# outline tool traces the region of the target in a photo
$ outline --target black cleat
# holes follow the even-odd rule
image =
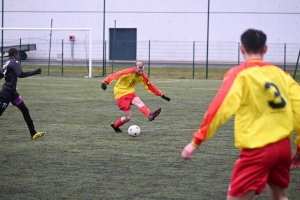
[[[148,121],[153,121],[160,113],[161,112],[161,108],[158,108],[158,109],[151,113],[148,118],[150,120]]]
[[[111,126],[114,130],[116,133],[121,133],[123,131],[119,128],[115,128],[114,125],[114,123],[112,121]]]

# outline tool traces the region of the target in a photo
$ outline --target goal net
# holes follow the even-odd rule
[[[34,68],[41,67],[43,70],[43,74],[48,73],[46,74],[55,76],[59,75],[92,77],[92,28],[0,28],[1,38],[0,46],[1,58],[1,62],[4,62],[7,58],[9,48],[16,48],[19,52],[19,58],[23,68],[27,69],[28,68]]]

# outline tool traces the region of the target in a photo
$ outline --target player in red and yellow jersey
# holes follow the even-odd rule
[[[137,62],[134,68],[130,68],[111,74],[103,80],[101,87],[104,90],[106,90],[108,84],[109,84],[113,81],[118,79],[118,80],[114,87],[114,95],[117,103],[119,107],[125,115],[115,122],[111,124],[112,128],[117,132],[122,132],[119,127],[128,122],[131,118],[131,105],[137,106],[143,114],[147,116],[150,121],[154,120],[161,112],[161,108],[159,108],[153,112],[150,111],[141,100],[135,93],[135,87],[138,83],[142,83],[148,92],[161,97],[167,101],[170,101],[171,99],[163,94],[156,86],[151,83],[149,79],[144,73],[144,64],[141,62]]]
[[[219,91],[211,103],[197,132],[193,133],[193,140],[182,150],[182,157],[187,160],[192,159],[192,155],[201,144],[203,142],[212,137],[218,128],[235,115],[234,128],[235,146],[240,149],[240,155],[234,166],[228,193],[227,200],[252,199],[255,194],[259,195],[268,183],[269,194],[272,199],[287,199],[286,190],[290,181],[290,168],[299,168],[300,159],[300,88],[298,84],[292,77],[276,66],[263,61],[263,56],[267,50],[266,41],[267,37],[262,31],[249,29],[241,35],[241,45],[240,49],[246,59],[244,63],[229,70],[225,75]],[[297,136],[295,142],[297,146],[296,153],[291,160],[291,150],[290,139],[295,128]]]

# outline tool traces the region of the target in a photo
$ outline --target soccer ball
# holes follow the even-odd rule
[[[128,128],[128,132],[129,136],[134,137],[138,136],[139,134],[140,136],[140,131],[141,131],[139,127],[140,126],[134,125],[133,125]]]

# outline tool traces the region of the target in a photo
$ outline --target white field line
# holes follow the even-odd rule
[[[214,90],[218,91],[220,89],[216,88],[218,89],[214,88],[189,88],[192,89],[205,90],[211,91],[209,90]]]
[[[155,80],[151,82],[188,82],[193,81],[208,82],[224,82],[221,80],[203,80],[187,79],[168,79],[164,80]]]
[[[68,81],[75,81],[82,80],[86,81],[91,80],[96,80],[98,79],[83,78],[85,77],[81,78],[69,78],[69,77],[65,79],[64,78],[66,77],[60,77],[62,78],[58,77],[28,77],[25,79],[40,80],[53,80]]]
[[[22,83],[18,83],[18,85],[22,85],[37,86],[60,86],[73,87],[77,87],[80,85],[75,85],[61,84],[34,84]]]
[[[33,77],[29,77],[25,79],[31,79],[48,80],[55,80],[59,79],[61,81],[65,81],[74,80],[78,81],[79,80],[83,80],[87,81],[90,80],[94,80],[98,81],[99,80],[101,82],[104,77],[99,79],[98,78],[90,79],[92,78],[87,79],[89,78],[68,78],[64,79],[65,77]],[[193,81],[200,82],[222,82],[222,80],[210,80],[192,79],[154,79],[156,80],[151,80],[151,82],[189,82]]]
[[[208,90],[209,91],[214,90],[218,91],[220,89],[218,88],[190,88],[188,89],[195,90],[193,89],[198,90]],[[161,88],[175,88],[173,87],[158,87]]]
[[[163,130],[167,130],[182,131],[196,131],[197,129],[197,127],[196,127],[192,129],[183,129],[185,128],[179,129],[174,129],[167,127],[169,128],[162,129],[164,128],[154,128],[146,129],[148,128],[143,129],[141,133],[146,132],[150,132],[150,135],[153,131],[160,130],[158,131],[163,132]],[[105,128],[109,127],[106,125],[91,125],[92,128],[97,128],[97,129],[101,128]],[[60,127],[64,127],[67,125],[61,124],[51,123],[47,125],[51,126]],[[76,126],[81,126],[79,123],[78,125],[74,125],[73,127],[74,130],[77,129]],[[126,133],[126,129],[127,130],[124,126],[122,130],[124,129],[124,133]],[[99,132],[102,130],[96,130],[97,132],[100,131]],[[73,128],[68,128],[71,130]],[[109,131],[111,130],[109,129],[108,129]],[[90,130],[90,131],[94,132],[91,130]],[[229,130],[228,132],[230,132]]]

